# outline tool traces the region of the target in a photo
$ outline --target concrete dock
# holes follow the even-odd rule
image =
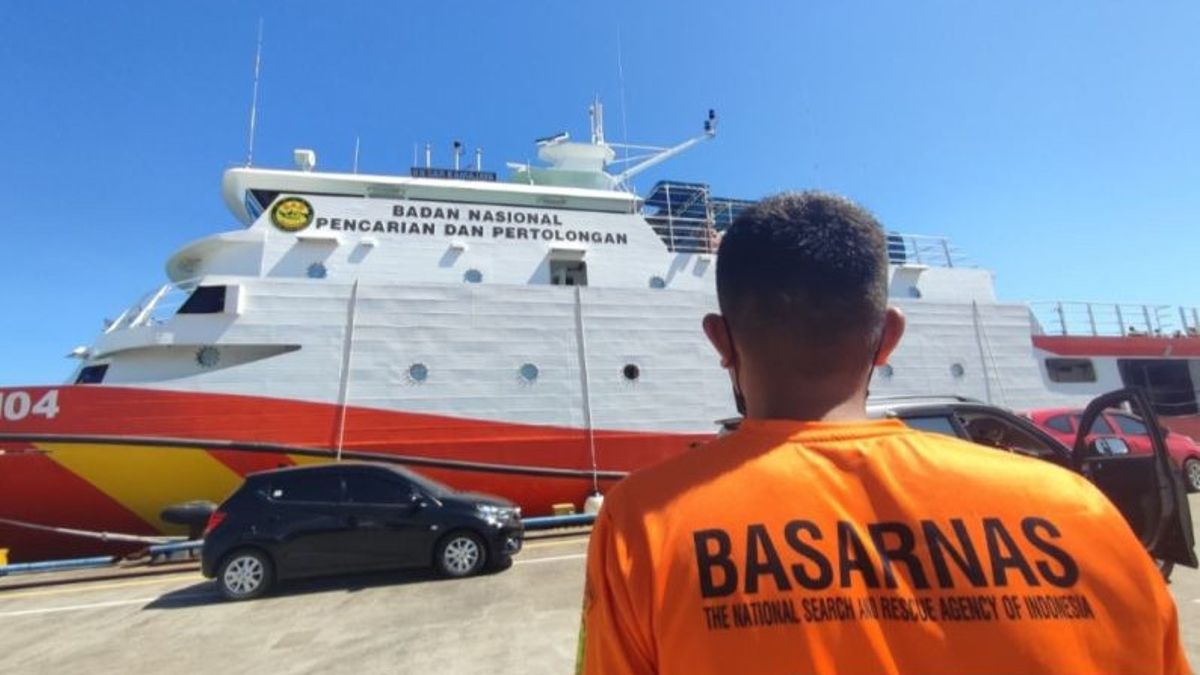
[[[152,673],[384,673],[407,672],[480,673],[568,673],[574,664],[587,538],[583,532],[532,537],[512,568],[496,574],[463,580],[444,581],[425,573],[391,573],[295,583],[262,600],[239,603],[222,602],[212,583],[200,576],[195,563],[53,575],[17,576],[0,579],[0,673]],[[1200,667],[1200,571],[1177,567],[1170,586],[1180,614],[1182,635],[1193,667]],[[1191,496],[1192,511],[1200,515],[1200,495]]]

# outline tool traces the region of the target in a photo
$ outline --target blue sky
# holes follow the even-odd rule
[[[221,171],[244,160],[256,23],[266,21],[256,165],[289,166],[292,147],[314,147],[321,169],[349,169],[356,135],[362,139],[362,171],[407,173],[414,143],[432,142],[443,161],[453,138],[484,149],[488,169],[533,156],[532,139],[565,129],[586,134],[586,106],[594,93],[606,100],[609,138],[666,144],[694,134],[709,107],[721,114],[719,138],[639,179],[643,190],[659,177],[706,181],[720,194],[750,198],[785,189],[818,188],[845,193],[872,208],[891,230],[949,236],[978,263],[995,271],[1002,299],[1061,299],[1200,304],[1195,288],[1200,247],[1200,6],[1195,3],[1009,2],[569,3],[565,2],[3,2],[0,8],[0,227],[5,255],[0,260],[0,384],[57,382],[71,369],[64,355],[142,293],[163,282],[166,257],[185,242],[236,226],[218,196]],[[624,73],[624,124],[617,64],[619,35]]]

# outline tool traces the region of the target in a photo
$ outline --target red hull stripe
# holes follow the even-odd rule
[[[1060,356],[1111,356],[1115,357],[1184,358],[1200,357],[1200,339],[1140,336],[1132,337],[1084,337],[1039,335],[1032,338],[1035,347]]]
[[[157,518],[162,507],[195,499],[222,500],[245,474],[282,465],[329,461],[336,436],[337,406],[278,399],[101,386],[0,388],[0,396],[22,390],[35,402],[52,390],[58,392],[55,416],[30,414],[20,420],[0,420],[0,444],[20,437],[36,443],[48,453],[30,462],[11,463],[15,455],[0,456],[0,516],[46,525],[135,534],[174,532]],[[581,429],[483,421],[444,416],[353,408],[347,410],[343,458],[399,462],[459,489],[492,493],[518,502],[530,516],[548,513],[553,505],[569,502],[578,508],[597,486],[603,492],[624,474],[682,452],[712,434],[675,434],[602,430],[595,432],[595,457],[601,470],[594,480],[587,433]],[[0,527],[0,547],[8,547],[13,561],[130,550],[85,539]]]
[[[333,450],[294,447],[272,444],[247,444],[215,440],[199,440],[149,437],[120,437],[43,434],[12,434],[0,433],[0,443],[25,443],[48,447],[65,444],[69,446],[132,446],[140,449],[153,448],[163,450],[204,451],[227,467],[235,470],[241,476],[256,471],[292,466],[298,456],[316,461],[353,460],[382,462],[409,466],[457,471],[564,478],[590,478],[595,475],[601,478],[615,480],[625,477],[628,472],[556,468],[488,463],[406,455],[382,450],[344,450],[340,453]]]

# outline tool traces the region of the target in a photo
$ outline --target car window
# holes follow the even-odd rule
[[[272,479],[270,497],[276,501],[299,502],[322,502],[335,503],[341,500],[341,475],[334,473],[301,473],[299,474],[278,476]]]
[[[902,418],[903,422],[914,429],[956,437],[958,437],[958,433],[952,422],[948,416],[922,416],[918,417],[908,417]]]
[[[1116,433],[1102,415],[1096,418],[1089,431],[1089,435],[1094,434],[1113,435]],[[1077,428],[1081,422],[1081,415],[1073,415],[1074,424]]]
[[[1062,451],[1033,433],[1021,427],[1015,422],[1000,415],[979,411],[961,411],[959,415],[970,439],[975,443],[995,448],[1043,458],[1058,457]]]
[[[411,484],[424,493],[436,497],[441,497],[448,496],[454,493],[453,489],[435,480],[414,471],[397,469],[397,467],[388,467],[393,471],[404,481]]]
[[[1111,414],[1112,418],[1120,429],[1122,433],[1132,435],[1148,435],[1146,426],[1143,422],[1128,415],[1122,414]]]
[[[346,500],[353,503],[368,504],[408,504],[411,500],[413,492],[412,487],[397,480],[391,480],[368,474],[359,474],[351,473],[346,476]]]
[[[1048,418],[1045,422],[1045,426],[1053,430],[1065,433],[1074,433],[1074,427],[1070,418],[1066,415],[1058,415]]]

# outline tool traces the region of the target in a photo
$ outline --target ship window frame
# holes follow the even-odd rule
[[[1047,375],[1051,382],[1070,384],[1095,383],[1098,379],[1093,360],[1089,358],[1069,357],[1048,357],[1043,360]],[[1075,368],[1080,368],[1081,372],[1077,375],[1071,373]]]
[[[84,366],[80,371],[76,378],[74,384],[83,385],[101,384],[106,377],[110,364],[106,363],[102,364],[95,364]],[[98,373],[98,375],[93,376],[94,373]]]
[[[551,257],[549,262],[550,284],[557,286],[588,286],[588,271],[586,261],[579,259],[573,259],[562,257]]]
[[[228,285],[217,285],[205,286],[201,285],[195,288],[177,310],[175,314],[224,314],[228,299]]]
[[[518,370],[518,374],[522,381],[526,383],[532,383],[536,381],[540,375],[540,370],[537,365],[531,362],[526,362]]]

